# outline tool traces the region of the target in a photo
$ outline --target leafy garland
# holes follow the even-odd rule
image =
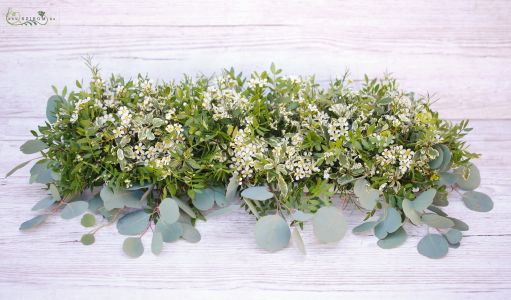
[[[139,74],[135,81],[112,75],[108,81],[102,78],[97,67],[89,63],[93,76],[87,87],[76,81],[79,91],[68,93],[66,88],[59,94],[56,88],[47,105],[47,122],[32,133],[35,138],[24,143],[20,150],[26,154],[42,154],[31,170],[30,182],[47,185],[49,194],[32,208],[44,212],[21,225],[21,231],[33,228],[58,211],[64,220],[80,216],[82,225],[93,229],[80,238],[85,246],[95,242],[95,233],[106,225],[115,223],[120,234],[128,235],[122,247],[127,255],[138,258],[145,251],[141,239],[148,230],[153,231],[151,249],[157,255],[162,249],[162,245],[182,238],[191,242],[199,242],[200,234],[195,228],[195,221],[228,212],[237,203],[256,218],[255,235],[257,245],[269,251],[279,250],[287,246],[291,236],[301,251],[306,252],[299,232],[307,221],[312,221],[314,234],[320,242],[337,242],[346,234],[346,222],[341,210],[332,205],[337,194],[344,204],[367,212],[364,222],[352,230],[357,233],[373,230],[381,248],[394,248],[404,243],[408,235],[402,225],[408,221],[414,225],[424,224],[437,229],[438,234],[428,234],[418,243],[418,252],[430,258],[445,257],[449,247],[456,248],[468,226],[460,220],[448,216],[440,207],[448,206],[448,190],[464,190],[462,198],[468,209],[485,212],[494,208],[490,197],[475,190],[480,184],[479,170],[470,160],[479,156],[468,151],[462,138],[470,131],[465,121],[455,124],[439,119],[438,114],[430,109],[430,99],[400,90],[395,80],[387,76],[379,80],[366,78],[357,90],[347,76],[331,81],[329,88],[322,88],[310,77],[287,77],[272,64],[270,70],[244,77],[232,69],[226,70],[218,77],[185,77],[179,82],[154,82]],[[8,176],[31,161],[14,168]],[[94,214],[102,216],[100,224]]]

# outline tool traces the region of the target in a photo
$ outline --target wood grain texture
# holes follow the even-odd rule
[[[0,182],[0,299],[139,299],[143,297],[187,299],[338,299],[342,296],[361,299],[390,298],[503,299],[511,297],[511,164],[508,157],[511,146],[511,2],[505,0],[483,1],[390,1],[298,1],[284,0],[232,1],[225,0],[165,1],[21,1],[0,0],[0,149],[0,173],[4,174],[13,166],[27,158],[17,149],[30,135],[28,131],[44,120],[44,111],[51,84],[72,86],[75,79],[89,77],[80,55],[93,55],[106,74],[111,72],[131,76],[143,71],[155,78],[166,80],[180,78],[182,73],[213,73],[231,65],[244,72],[266,69],[272,61],[291,74],[315,74],[322,84],[350,68],[354,78],[359,80],[365,72],[374,77],[390,70],[408,90],[435,93],[435,107],[445,119],[471,118],[474,131],[467,137],[472,150],[484,154],[478,163],[482,176],[482,191],[491,195],[495,202],[495,209],[486,215],[468,211],[455,194],[446,212],[466,221],[470,226],[459,249],[451,250],[444,260],[431,260],[420,256],[414,248],[427,229],[407,227],[411,236],[403,247],[392,250],[380,250],[373,236],[355,236],[350,234],[336,246],[317,243],[308,226],[303,235],[308,252],[304,257],[293,245],[277,253],[267,253],[257,248],[253,236],[254,218],[240,211],[198,224],[203,240],[197,245],[181,241],[167,246],[158,258],[148,252],[136,260],[126,258],[121,251],[122,238],[113,226],[99,232],[95,246],[85,247],[76,241],[85,231],[77,222],[51,218],[44,227],[29,233],[18,232],[19,224],[33,215],[30,207],[46,193],[38,185],[28,185],[28,168]],[[56,14],[58,25],[42,27],[11,27],[2,18],[8,7],[35,7]],[[346,211],[351,229],[361,221],[362,214],[348,207]],[[150,234],[142,239],[147,247],[150,243]]]

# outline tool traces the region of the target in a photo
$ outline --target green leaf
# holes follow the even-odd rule
[[[451,160],[452,158],[452,153],[446,145],[442,144],[439,145],[443,153],[443,160],[441,165],[439,168],[440,171],[444,172],[450,169],[452,164]]]
[[[53,96],[52,96],[48,99],[46,109],[46,115],[49,122],[49,123],[53,123],[56,121],[57,105],[58,102],[62,102],[63,100],[63,98],[61,96],[55,95]]]
[[[435,206],[430,206],[429,205],[428,210],[433,212],[441,216],[446,217],[448,216],[444,211],[439,208]]]
[[[176,198],[173,198],[176,202],[179,207],[182,210],[190,216],[190,217],[195,219],[197,217],[195,213],[191,207],[188,204],[181,200]]]
[[[374,228],[374,231],[373,229],[375,236],[379,239],[383,239],[387,237],[388,236],[388,232],[386,230],[383,222],[379,222]]]
[[[380,231],[378,235],[383,236],[384,239],[389,233],[393,233],[394,232],[400,228],[402,223],[401,220],[401,215],[395,208],[391,207],[386,210],[386,215],[384,219],[377,225],[376,224],[375,230],[376,230]],[[382,230],[384,232],[388,234],[380,234]],[[380,238],[379,236],[376,237]]]
[[[486,194],[481,192],[474,191],[470,191],[463,194],[463,201],[467,208],[474,211],[481,212],[488,212],[492,210],[493,208],[493,202],[490,197]]]
[[[150,215],[143,210],[139,210],[126,214],[118,220],[117,225],[118,232],[123,235],[137,235],[141,233],[146,230],[147,226],[149,225],[149,221]]]
[[[178,220],[180,215],[179,211],[179,207],[177,203],[174,199],[170,198],[166,198],[164,199],[163,199],[159,206],[159,210],[160,218],[164,223],[170,224],[174,223]]]
[[[315,214],[312,221],[313,227],[313,231],[316,237],[319,241],[324,243],[337,242],[341,240],[344,236],[347,229],[347,223],[343,215],[340,210],[332,206],[326,207],[321,207]]]
[[[378,246],[384,249],[389,249],[398,247],[403,244],[406,240],[407,238],[407,234],[403,227],[400,227],[399,229],[394,232],[389,234],[383,239],[378,240],[377,245],[378,243]]]
[[[230,204],[231,203],[236,199],[237,190],[239,185],[239,180],[236,175],[233,175],[230,179],[228,184],[226,188],[226,193],[225,198],[226,202]]]
[[[151,245],[151,250],[153,254],[158,255],[161,253],[163,246],[163,240],[162,233],[158,231],[154,231],[153,234]]]
[[[353,228],[352,231],[355,234],[357,234],[365,232],[373,229],[378,223],[379,222],[373,221],[369,221],[371,222],[365,222]]]
[[[5,179],[6,178],[10,176],[20,169],[22,168],[32,161],[33,160],[29,160],[27,161],[26,161],[16,166],[5,175]]]
[[[83,236],[82,234],[81,240],[80,240],[83,245],[92,245],[95,241],[95,236],[92,234],[84,234]]]
[[[194,243],[200,242],[201,236],[198,230],[192,225],[185,223],[183,223],[181,224],[183,229],[182,238],[189,242]]]
[[[235,205],[231,205],[229,206],[216,209],[210,212],[206,215],[207,219],[208,219],[222,215],[232,212],[235,207]]]
[[[194,199],[192,201],[193,205],[200,210],[208,210],[212,208],[215,202],[220,203],[225,207],[225,193],[221,188],[215,187],[213,188],[208,188],[196,191]]]
[[[57,188],[54,184],[50,184],[49,189],[49,191],[55,201],[59,201],[61,198],[60,194]]]
[[[62,211],[60,215],[63,219],[71,219],[80,215],[84,213],[88,208],[88,202],[84,201],[76,201],[67,204]]]
[[[184,231],[182,224],[183,223],[177,222],[172,224],[168,224],[164,222],[159,222],[156,224],[155,231],[161,232],[164,243],[168,243],[173,242],[179,239],[182,235]]]
[[[361,178],[355,181],[354,188],[354,194],[358,197],[358,201],[361,207],[368,210],[372,210],[375,206],[379,197],[379,191],[370,187],[367,180]]]
[[[310,213],[306,213],[299,210],[298,210],[294,212],[292,216],[293,220],[295,220],[301,222],[305,222],[311,220],[314,216],[314,215]]]
[[[36,153],[48,148],[47,144],[40,140],[27,140],[22,146],[21,144],[20,150],[25,154],[31,154]]]
[[[438,228],[450,228],[454,226],[454,222],[450,219],[446,217],[440,216],[436,214],[432,213],[429,213],[422,215],[421,220],[426,224],[433,227]]]
[[[282,197],[286,197],[288,193],[288,188],[287,184],[284,179],[282,175],[279,173],[277,177],[277,178],[279,189],[281,193]]]
[[[438,184],[440,185],[444,185],[449,186],[455,183],[457,179],[456,175],[452,173],[442,172],[440,172],[440,179],[438,180]]]
[[[227,201],[226,196],[226,192],[225,187],[222,187],[218,186],[212,188],[213,190],[214,200],[216,204],[220,207],[224,207],[228,206],[231,202]]]
[[[94,215],[87,213],[88,214],[84,214],[81,219],[81,225],[85,227],[91,227],[95,225],[96,223],[96,219]]]
[[[99,194],[97,194],[89,200],[89,209],[90,211],[95,213],[98,212],[99,209],[104,206],[103,200],[101,198]]]
[[[257,221],[255,228],[255,237],[257,245],[262,248],[269,251],[276,251],[284,248],[288,245],[290,238],[291,234],[290,229],[288,225],[284,219],[280,216],[276,215],[269,215],[261,218]]]
[[[469,230],[469,226],[464,222],[458,219],[450,217],[450,218],[454,223],[454,224],[453,228],[462,231],[467,231]]]
[[[306,253],[306,249],[299,231],[297,227],[295,226],[293,226],[292,235],[294,245],[298,248],[301,253],[305,255]]]
[[[47,218],[50,215],[48,214],[42,214],[44,215],[39,215],[29,220],[24,222],[20,225],[19,230],[25,231],[38,226],[44,222]]]
[[[431,169],[435,170],[440,168],[443,162],[443,154],[444,154],[441,148],[437,145],[433,146],[433,148],[438,152],[438,156],[434,159],[428,162]]]
[[[456,244],[460,242],[462,238],[462,232],[456,229],[451,229],[446,233],[445,232],[444,236],[450,244]]]
[[[52,198],[54,197],[48,196],[39,201],[32,207],[32,211],[40,210],[41,209],[45,209],[49,207],[55,203],[55,199]]]
[[[444,257],[448,252],[449,245],[446,240],[442,235],[436,234],[428,234],[420,240],[417,246],[418,252],[422,255],[431,258],[435,259]]]
[[[111,210],[117,208],[122,208],[126,207],[135,208],[142,208],[142,203],[141,205],[140,199],[143,193],[139,190],[133,191],[117,188],[112,189],[105,185],[102,189],[100,193],[101,199],[103,200],[105,208],[108,210]]]
[[[456,183],[461,189],[471,191],[471,190],[475,190],[480,184],[481,179],[479,170],[474,164],[470,164],[469,167],[468,172],[468,176],[466,179],[464,176],[466,171],[464,167],[456,169],[454,173],[457,177],[457,179]]]
[[[437,190],[433,188],[431,188],[418,195],[412,202],[413,207],[417,212],[422,212],[433,203],[433,200],[436,194]]]
[[[419,225],[422,223],[420,213],[416,211],[413,205],[413,202],[407,199],[403,199],[402,205],[403,211],[406,217],[408,217],[412,224]]]
[[[253,186],[255,187],[250,187],[246,189],[241,192],[241,196],[248,199],[258,201],[264,201],[270,199],[274,197],[273,193],[269,192],[266,186]]]
[[[126,238],[123,244],[123,251],[129,256],[133,258],[135,258],[139,257],[143,254],[144,250],[144,247],[140,238],[133,237],[129,237],[127,238]]]
[[[34,164],[30,171],[31,176],[29,182],[30,183],[36,183],[47,184],[54,181],[52,177],[52,172],[48,167],[49,161],[44,159],[45,160],[41,160]]]

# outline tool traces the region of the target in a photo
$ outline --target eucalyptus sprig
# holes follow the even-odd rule
[[[430,258],[444,257],[450,247],[457,248],[467,225],[458,219],[448,216],[440,207],[448,205],[448,190],[464,190],[462,198],[467,208],[482,212],[492,210],[493,204],[489,196],[474,190],[480,185],[480,173],[471,160],[479,156],[468,150],[463,138],[470,130],[467,121],[453,123],[443,120],[431,109],[429,99],[399,89],[397,82],[388,76],[378,79],[366,78],[360,88],[354,89],[348,75],[334,80],[325,88],[316,83],[313,77],[282,76],[282,71],[272,64],[270,70],[244,76],[231,68],[216,76],[184,77],[180,82],[155,82],[142,75],[130,80],[114,74],[106,80],[89,60],[92,77],[87,84],[76,80],[76,90],[69,92],[65,88],[48,99],[46,123],[33,132],[34,138],[20,146],[24,154],[41,154],[30,171],[30,182],[47,185],[49,195],[37,203],[32,210],[43,212],[20,226],[21,231],[41,225],[51,215],[58,213],[65,219],[82,216],[80,224],[89,229],[80,240],[85,246],[95,242],[95,232],[114,222],[120,234],[127,236],[122,248],[128,256],[137,257],[144,253],[142,237],[152,231],[151,251],[159,255],[163,244],[182,239],[197,243],[201,237],[195,226],[195,222],[231,211],[238,204],[257,219],[255,234],[257,245],[269,251],[284,249],[292,237],[299,249],[305,253],[300,231],[310,221],[319,242],[336,242],[344,237],[347,227],[342,211],[332,204],[337,194],[347,206],[366,211],[365,222],[353,229],[354,233],[373,231],[381,248],[394,248],[405,242],[407,234],[403,224],[424,225],[437,229],[439,233],[426,235],[418,244],[418,252]],[[14,168],[7,176],[26,165],[29,161]],[[99,223],[93,214],[101,216]]]

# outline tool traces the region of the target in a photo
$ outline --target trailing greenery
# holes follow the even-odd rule
[[[449,247],[457,247],[467,224],[446,215],[440,207],[448,205],[448,190],[465,190],[462,199],[468,208],[477,211],[490,211],[493,205],[488,195],[474,191],[480,184],[479,170],[471,161],[479,156],[467,150],[463,137],[470,131],[467,120],[455,124],[442,120],[430,107],[429,99],[401,90],[391,77],[364,80],[356,89],[347,74],[323,89],[312,77],[281,76],[281,70],[272,65],[269,71],[254,72],[247,78],[230,68],[217,77],[185,77],[179,82],[154,82],[140,74],[135,80],[114,76],[104,80],[96,67],[89,64],[93,78],[86,84],[76,81],[77,90],[69,93],[66,88],[48,99],[47,122],[32,133],[35,138],[21,145],[21,152],[28,154],[39,153],[43,156],[32,166],[30,182],[46,184],[49,194],[32,208],[43,213],[21,225],[20,230],[27,230],[44,222],[47,217],[58,212],[65,219],[82,216],[81,225],[92,229],[80,239],[85,246],[95,242],[94,234],[106,225],[115,223],[120,234],[129,235],[122,247],[129,256],[138,257],[145,251],[140,238],[148,231],[153,231],[151,251],[158,255],[163,245],[181,238],[198,243],[201,234],[194,227],[196,221],[230,211],[238,203],[258,220],[255,229],[256,244],[270,252],[285,248],[292,237],[299,248],[305,253],[300,232],[309,220],[312,224],[314,233],[320,242],[337,242],[345,235],[347,225],[341,210],[332,204],[339,198],[350,208],[366,211],[366,222],[354,228],[354,233],[373,230],[381,248],[393,248],[403,244],[408,236],[402,224],[424,225],[436,228],[439,234],[427,234],[418,245],[419,253],[432,258],[444,257]],[[28,162],[9,172],[8,176]],[[86,210],[103,217],[98,218]]]

